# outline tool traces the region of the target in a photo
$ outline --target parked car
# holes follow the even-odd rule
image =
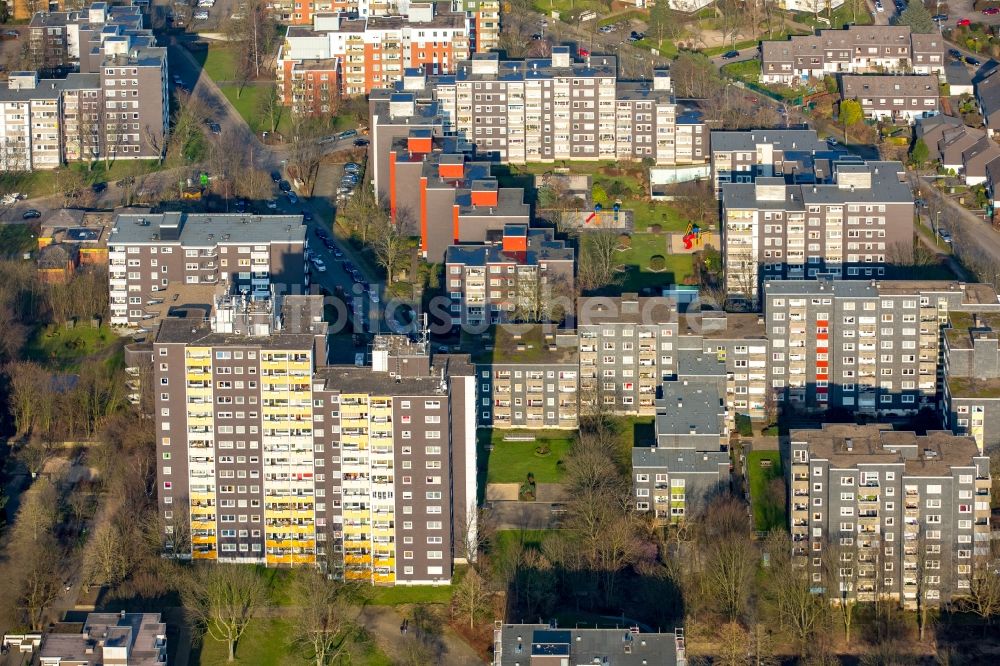
[[[953,242],[952,237],[948,231],[943,229],[939,229],[938,234],[943,242],[950,245]]]
[[[209,17],[209,12],[204,10],[198,11],[193,14],[193,18],[196,20],[207,20]]]
[[[726,60],[736,58],[740,55],[739,51],[735,50],[730,50],[722,55],[722,59]]]
[[[532,39],[537,41],[542,39],[542,35],[539,33],[535,33],[531,35]]]
[[[272,171],[270,175],[270,176],[272,180],[275,184],[279,183],[282,179],[281,174],[279,171]]]
[[[340,139],[344,139],[356,136],[358,133],[356,129],[349,129],[339,133],[337,136]]]
[[[875,5],[877,13],[878,12],[884,12],[884,7],[880,1],[876,0]]]
[[[590,55],[590,51],[584,48],[578,48],[578,53],[580,57],[587,57]]]
[[[19,38],[19,32],[16,30],[8,30],[3,31],[2,35],[4,39],[15,39]]]
[[[91,189],[96,194],[100,194],[105,191],[106,191],[107,187],[107,182],[99,182],[92,184]]]
[[[287,180],[281,179],[278,183],[279,190],[283,192],[287,192],[291,190],[291,184]]]
[[[326,265],[319,257],[314,257],[310,260],[318,272],[326,272]]]
[[[327,249],[332,251],[337,249],[337,247],[333,240],[329,238],[325,238],[322,242]]]
[[[33,219],[40,218],[41,214],[39,210],[34,209],[30,209],[25,211],[22,215],[22,219]]]
[[[344,172],[352,174],[356,174],[360,173],[361,168],[359,164],[353,162],[349,162],[344,164]]]
[[[830,147],[835,147],[839,145],[838,141],[834,138],[829,136],[826,140],[827,145]]]
[[[309,222],[313,220],[313,216],[311,212],[307,210],[303,209],[301,212],[304,221]]]
[[[1000,14],[1000,8],[994,7],[989,7],[982,10],[983,15],[995,15]]]
[[[240,213],[244,213],[247,208],[247,201],[241,198],[235,201],[234,208],[235,212]]]
[[[275,199],[271,199],[266,202],[266,206],[267,208],[272,210],[277,209],[277,200]]]
[[[948,50],[948,54],[953,58],[960,60],[963,58],[962,53],[956,49],[952,48]]]
[[[286,194],[288,199],[290,203],[294,205],[298,203],[299,199],[295,192],[289,191]]]
[[[970,65],[975,66],[979,66],[982,62],[978,59],[970,56],[966,56],[965,58],[965,62]]]
[[[353,141],[354,146],[358,147],[362,147],[366,146],[371,142],[365,138],[358,138]]]
[[[210,130],[213,134],[220,135],[221,133],[221,127],[218,123],[214,122],[210,122],[208,126]]]
[[[959,27],[966,27],[971,25],[971,20],[967,18],[962,18],[957,21],[956,26]]]

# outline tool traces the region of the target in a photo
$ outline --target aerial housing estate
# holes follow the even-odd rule
[[[454,73],[458,64],[472,54],[496,48],[499,35],[499,4],[495,0],[467,3],[474,8],[466,10],[461,2],[407,2],[404,12],[392,2],[380,7],[364,2],[371,10],[356,13],[358,8],[346,5],[311,14],[309,19],[295,22],[310,24],[289,26],[276,60],[276,75],[284,104],[299,112],[326,113],[334,109],[337,97],[367,94],[376,89],[388,87],[401,80],[406,69],[413,68],[432,74]]]
[[[581,62],[574,61],[567,46],[554,46],[550,58],[501,61],[496,53],[475,54],[470,60],[458,63],[449,75],[435,76],[408,70],[400,83],[383,90],[372,91],[372,153],[378,159],[401,129],[417,124],[437,135],[456,136],[475,145],[478,151],[503,163],[550,162],[557,160],[651,160],[658,165],[697,164],[709,160],[707,128],[693,103],[675,99],[668,70],[657,71],[652,81],[633,82],[619,81],[615,56],[589,55]],[[404,96],[415,104],[411,115],[386,113],[384,103],[402,100]]]
[[[39,70],[10,73],[6,89],[0,90],[0,169],[11,171],[53,169],[66,162],[112,157],[116,159],[148,159],[161,157],[169,125],[169,103],[166,48],[158,47],[153,33],[144,27],[139,7],[111,7],[99,1],[82,10],[35,14],[31,21],[29,50]],[[63,73],[64,78],[43,78],[39,72]]]

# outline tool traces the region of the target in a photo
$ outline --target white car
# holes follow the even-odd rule
[[[314,257],[310,260],[317,271],[322,273],[326,271],[326,265],[319,257]]]
[[[372,289],[370,292],[370,299],[372,303],[378,304],[380,301],[378,293],[376,290]]]
[[[198,7],[206,8],[210,8],[214,6],[216,0],[199,0]]]
[[[207,20],[209,17],[209,13],[206,11],[199,11],[194,13],[193,18],[196,20]]]

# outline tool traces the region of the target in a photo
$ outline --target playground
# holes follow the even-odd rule
[[[703,230],[693,223],[689,223],[685,232],[681,233],[673,233],[669,234],[668,245],[668,251],[672,254],[688,254],[700,251],[707,245],[715,247],[720,247],[720,238],[717,232],[711,232]]]
[[[617,201],[609,210],[604,210],[598,205],[592,210],[583,210],[564,212],[562,218],[562,225],[566,228],[571,228],[582,231],[602,229],[629,232],[633,231],[634,225],[634,213],[630,210],[621,210],[621,201]]]

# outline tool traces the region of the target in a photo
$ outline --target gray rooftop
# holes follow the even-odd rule
[[[910,294],[917,295],[923,292],[965,292],[966,297],[978,297],[981,288],[989,285],[965,284],[953,281],[939,280],[892,280],[876,281],[819,279],[817,280],[774,280],[766,283],[765,290],[769,297],[796,295],[826,295],[837,298],[873,298],[885,295],[901,295]],[[984,294],[989,303],[989,294]],[[992,302],[996,304],[995,295]]]
[[[677,666],[684,663],[684,651],[683,634],[680,638],[674,633],[633,633],[631,627],[624,625],[620,628],[596,629],[558,629],[545,624],[504,624],[501,629],[499,658],[494,662],[500,666],[528,666],[537,660],[546,659],[545,663],[560,663],[551,659],[573,664],[611,664],[615,666]]]
[[[192,214],[181,212],[169,212],[157,214],[120,214],[115,220],[109,241],[110,245],[124,244],[175,243],[189,247],[213,247],[219,244],[247,244],[277,242],[304,243],[306,229],[301,215],[200,214]]]
[[[703,473],[714,474],[719,473],[720,467],[727,467],[730,462],[729,451],[697,451],[690,449],[643,446],[634,446],[632,450],[632,463],[633,469],[642,468],[661,468],[673,473]]]
[[[818,138],[815,130],[783,129],[757,129],[745,131],[716,130],[711,132],[711,147],[713,152],[746,151],[755,151],[757,145],[771,145],[780,150],[806,150],[825,151],[829,149],[826,143]]]
[[[679,379],[675,381],[662,382],[660,396],[656,401],[655,431],[658,439],[662,436],[681,435],[708,435],[718,437],[723,436],[725,429],[725,411],[724,398],[717,383],[713,381],[700,381],[693,379]]]
[[[89,666],[96,666],[109,663],[126,663],[137,666],[157,666],[166,663],[159,657],[166,654],[166,624],[161,622],[160,613],[89,613],[81,631],[64,632],[57,624],[55,631],[45,634],[38,654],[43,660],[60,658],[64,662]],[[103,654],[105,648],[125,648],[127,656],[125,661],[117,662]]]

